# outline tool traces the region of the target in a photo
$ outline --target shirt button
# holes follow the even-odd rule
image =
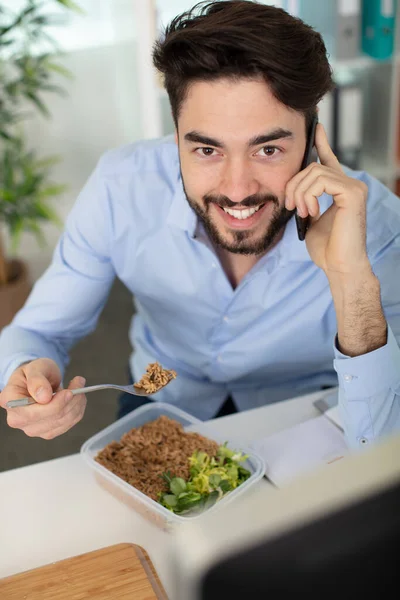
[[[223,361],[221,355],[218,355],[217,360],[217,362],[222,363]]]
[[[229,322],[229,317],[225,315],[223,318],[224,323],[225,322]]]
[[[217,266],[215,262],[212,263],[212,268],[214,268],[214,270]]]
[[[358,441],[360,445],[367,445],[369,443],[368,439],[364,437],[360,437],[359,439],[358,437]]]
[[[353,376],[349,374],[345,374],[343,378],[344,378],[344,381],[348,382],[352,381],[353,377]]]

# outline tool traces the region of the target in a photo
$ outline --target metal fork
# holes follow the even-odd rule
[[[115,384],[101,384],[70,390],[73,395],[83,394],[104,389],[114,389],[134,395],[139,396],[146,396],[153,395],[173,380],[171,379],[155,392],[150,393],[140,388],[139,389],[135,388],[133,384],[124,386]],[[9,401],[6,404],[7,408],[12,408],[25,406],[37,403],[32,397],[23,398]],[[54,396],[56,392],[52,394]]]

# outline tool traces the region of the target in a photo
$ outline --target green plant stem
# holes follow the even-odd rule
[[[2,286],[6,285],[8,281],[7,270],[7,263],[4,248],[2,241],[1,231],[0,233],[0,286]]]

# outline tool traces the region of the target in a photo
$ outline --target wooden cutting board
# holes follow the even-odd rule
[[[111,546],[15,575],[0,580],[0,600],[7,600],[161,600],[168,600],[164,590],[152,563],[145,550],[138,545],[125,543]]]

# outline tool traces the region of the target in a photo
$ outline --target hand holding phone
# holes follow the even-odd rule
[[[313,148],[315,144],[315,135],[316,127],[318,123],[318,117],[319,116],[315,115],[310,126],[307,137],[307,141],[304,155],[300,171],[305,169],[313,160]],[[310,217],[308,216],[304,218],[299,216],[296,208],[295,215],[296,223],[297,227],[298,237],[300,241],[305,241],[305,236],[310,224]]]

